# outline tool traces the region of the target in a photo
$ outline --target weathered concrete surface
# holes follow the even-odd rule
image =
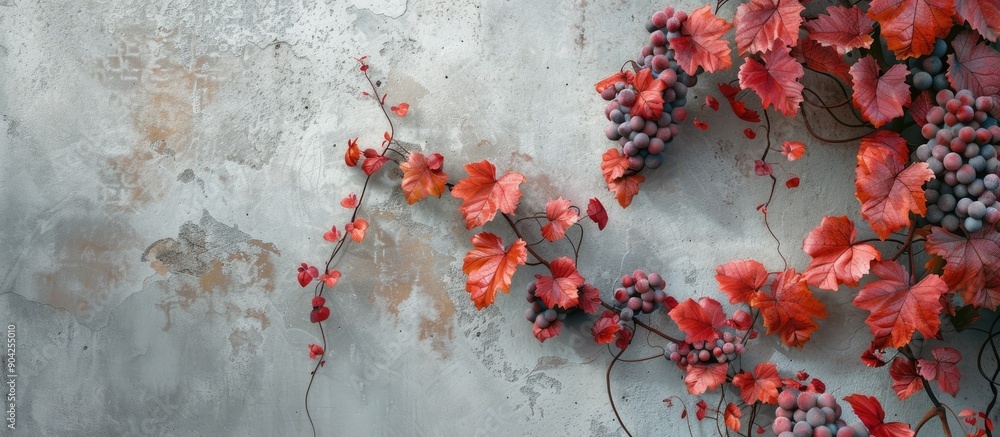
[[[330,251],[322,232],[349,219],[338,199],[361,188],[362,177],[341,164],[347,138],[358,136],[363,147],[377,146],[386,127],[375,105],[360,94],[366,88],[353,58],[367,54],[390,102],[409,101],[412,112],[397,122],[398,138],[446,156],[445,170],[457,179],[464,163],[485,159],[525,174],[524,210],[541,210],[548,199],[561,195],[580,205],[597,196],[610,208],[611,224],[601,234],[588,227],[580,271],[605,291],[621,273],[638,268],[662,272],[677,298],[715,293],[714,267],[728,259],[754,257],[775,271],[783,265],[755,207],[766,200],[770,181],[753,175],[753,162],[765,145],[742,139],[743,124],[724,111],[704,115],[713,127],[704,133],[688,127],[627,212],[619,208],[605,188],[597,165],[605,148],[603,104],[591,86],[634,55],[645,37],[643,22],[658,5],[621,1],[563,2],[350,0],[284,2],[0,1],[0,63],[2,70],[0,153],[0,325],[17,325],[17,428],[24,435],[307,435],[302,399],[311,369],[305,346],[320,339],[308,319],[309,295],[295,283],[295,268],[301,260],[319,264]],[[522,316],[528,269],[516,277],[512,294],[481,313],[468,301],[460,268],[469,238],[452,198],[405,205],[392,170],[375,179],[364,211],[372,226],[364,243],[350,246],[338,265],[346,274],[331,296],[330,355],[313,388],[312,414],[325,435],[606,435],[620,432],[603,389],[608,352],[589,341],[589,323],[572,322],[560,337],[539,346]],[[925,399],[895,402],[885,369],[867,370],[856,362],[869,337],[850,292],[822,293],[831,312],[812,346],[791,351],[767,337],[749,354],[752,360],[774,359],[784,372],[806,368],[839,396],[861,391],[879,396],[892,419],[917,421],[929,405]],[[826,213],[859,217],[852,186],[854,146],[810,143],[808,156],[785,167],[803,178],[798,191],[777,190],[769,219],[791,267],[807,265],[799,243]],[[688,400],[679,371],[661,360],[616,366],[611,382],[620,413],[636,435],[673,435],[684,424],[660,402],[672,394]],[[966,365],[960,399],[943,398],[956,408],[982,404],[985,388]],[[806,139],[800,119],[775,122],[775,139]],[[703,79],[690,102],[693,112],[714,83],[734,78],[733,71]],[[695,433],[715,434],[715,427],[695,424]],[[970,337],[963,350],[969,356],[980,339]],[[635,358],[657,349],[636,348]]]

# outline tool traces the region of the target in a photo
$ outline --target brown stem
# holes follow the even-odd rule
[[[610,380],[610,374],[614,365],[625,351],[625,349],[621,349],[615,356],[611,363],[610,363],[606,372],[606,384],[607,392],[612,409],[621,427],[629,437],[633,436],[628,430],[619,414],[615,405],[613,396],[611,391]]]
[[[526,246],[527,251],[539,262],[546,266],[551,272],[551,267],[548,261],[535,252],[533,248],[529,246]],[[523,237],[513,221],[508,214],[500,212],[501,214],[510,226],[514,232],[517,237],[523,240]]]
[[[905,240],[900,248],[897,253],[892,256],[891,259],[893,261],[897,260],[911,244],[913,240],[915,233],[916,224],[914,220],[911,220],[908,231],[907,236]]]

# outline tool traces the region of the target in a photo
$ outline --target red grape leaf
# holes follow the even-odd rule
[[[608,215],[602,203],[596,198],[591,198],[588,204],[587,216],[598,225],[598,229],[602,230],[606,227],[608,220]]]
[[[356,166],[361,156],[361,152],[357,143],[358,138],[348,139],[348,148],[345,154],[345,162],[348,166],[352,167]]]
[[[613,311],[607,310],[602,315],[594,324],[592,327],[591,334],[593,335],[595,343],[600,344],[607,344],[613,342],[616,335],[621,329],[619,321],[619,315]]]
[[[930,90],[922,90],[912,101],[909,108],[909,112],[918,126],[922,126],[927,123],[926,116],[930,109],[936,105],[934,96]]]
[[[803,26],[809,30],[809,37],[823,45],[833,47],[840,56],[856,48],[869,48],[874,39],[870,36],[873,30],[873,21],[856,5],[849,8],[837,5],[827,7],[825,15],[820,15],[815,19],[807,21]]]
[[[734,260],[716,267],[716,274],[715,278],[719,283],[719,289],[729,296],[731,304],[745,303],[751,300],[755,292],[765,285],[768,277],[767,271],[763,264],[754,260]]]
[[[625,171],[629,168],[628,156],[621,153],[617,147],[614,147],[607,150],[602,156],[601,169],[606,181],[610,184],[611,182],[624,176]]]
[[[802,21],[801,12],[806,8],[797,0],[752,0],[737,7],[734,17],[734,22],[736,29],[736,41],[740,55],[748,53],[762,53],[771,51],[797,41],[799,28]]]
[[[412,204],[430,195],[440,197],[444,191],[447,181],[447,176],[438,166],[438,170],[432,170],[427,159],[421,153],[412,152],[406,162],[399,164],[403,174],[401,185],[408,204]]]
[[[724,413],[724,417],[725,425],[729,428],[736,432],[739,432],[741,427],[741,422],[742,412],[738,406],[734,403],[729,403],[726,408]]]
[[[877,128],[897,117],[904,115],[904,107],[910,104],[910,90],[905,81],[909,71],[904,64],[896,64],[883,75],[879,76],[879,67],[877,62],[871,55],[867,55],[852,66],[850,70],[854,89],[852,99],[855,107],[859,108],[863,118]]]
[[[553,276],[546,276],[536,275],[536,294],[550,309],[557,306],[567,309],[577,306],[579,296],[578,289],[585,283],[584,279],[578,272],[572,259],[565,257],[560,257],[550,262],[550,270]]]
[[[362,168],[365,174],[369,176],[378,171],[388,160],[388,158],[380,154],[373,149],[369,148],[363,152],[365,158],[362,164]]]
[[[925,162],[913,163],[907,167],[908,157],[905,140],[895,131],[879,130],[863,138],[857,157],[856,178],[856,196],[862,207],[862,217],[866,219],[882,241],[896,231],[909,225],[909,212],[922,216],[927,212],[922,184],[934,177],[933,173]]]
[[[892,360],[889,371],[892,382],[892,387],[901,401],[924,389],[923,388],[923,381],[919,378],[915,364],[911,361],[902,356],[897,356]]]
[[[949,67],[947,73],[948,80],[955,89],[967,89],[977,96],[991,96],[996,107],[1000,102],[1000,52],[984,43],[977,43],[978,38],[974,32],[962,32],[951,42],[955,52],[948,56]]]
[[[619,82],[623,82],[627,85],[631,84],[635,77],[634,73],[628,69],[614,74],[598,82],[595,86],[596,91],[600,93]]]
[[[570,208],[572,202],[560,198],[549,201],[546,206],[546,218],[550,221],[541,227],[541,234],[549,241],[554,241],[563,238],[567,229],[579,220],[579,216],[577,210]]]
[[[782,141],[782,147],[781,154],[785,156],[790,161],[794,161],[800,158],[804,155],[806,151],[805,144],[799,141]]]
[[[732,383],[740,389],[740,394],[742,398],[749,406],[758,401],[767,404],[777,404],[778,389],[782,384],[776,368],[776,364],[769,362],[758,363],[754,369],[753,373],[743,371],[734,376]]]
[[[862,422],[869,431],[872,437],[912,437],[915,435],[913,431],[909,429],[908,425],[898,422],[885,423],[885,413],[880,403],[875,397],[858,394],[853,394],[844,398],[851,406],[856,415]]]
[[[838,54],[832,47],[826,47],[808,37],[804,37],[799,40],[799,44],[792,51],[792,56],[806,67],[819,72],[831,74],[839,78],[846,83],[851,83],[851,78],[849,72],[849,66],[843,59],[842,55]]]
[[[481,310],[494,302],[498,289],[508,293],[512,277],[518,265],[524,265],[527,257],[526,242],[519,238],[509,247],[505,248],[500,238],[493,234],[486,232],[472,236],[471,241],[473,249],[468,252],[463,261],[463,272],[467,274],[466,289],[477,308]]]
[[[556,321],[551,322],[549,326],[545,328],[540,328],[536,325],[532,325],[534,335],[540,342],[544,342],[546,339],[554,337],[560,334],[561,330],[563,326],[563,322],[559,320],[554,320]]]
[[[601,307],[600,290],[591,284],[584,284],[579,290],[578,307],[588,314],[594,314]]]
[[[627,348],[631,341],[633,334],[631,330],[627,329],[621,329],[618,333],[615,342],[616,347],[623,350]]]
[[[820,225],[810,232],[803,243],[803,251],[813,258],[802,275],[810,285],[827,290],[836,291],[841,283],[852,287],[857,286],[859,279],[869,271],[872,260],[881,260],[881,253],[870,244],[858,244],[854,241],[857,234],[854,223],[845,216],[837,217],[824,216]]]
[[[517,207],[521,194],[518,185],[526,180],[524,176],[516,172],[509,172],[497,180],[495,166],[488,161],[483,161],[464,165],[469,177],[460,181],[452,190],[452,196],[464,199],[460,209],[466,221],[466,225],[468,229],[480,226],[492,220],[498,211],[507,214],[513,214]]]
[[[719,305],[717,311],[711,312],[696,301],[689,298],[674,308],[668,313],[678,326],[686,335],[685,341],[691,343],[702,341],[713,341],[720,336],[717,329],[725,325],[725,316]],[[720,321],[718,316],[722,316]]]
[[[752,58],[747,58],[738,74],[740,86],[745,89],[753,89],[760,97],[765,108],[772,105],[786,116],[794,117],[800,104],[803,99],[802,95],[803,85],[797,81],[804,75],[804,68],[790,56],[790,47],[781,47],[762,55],[763,64]]]
[[[955,10],[951,0],[873,0],[866,15],[880,24],[881,35],[889,49],[893,51],[899,60],[931,54],[936,39],[946,37],[952,27]]]
[[[732,28],[732,24],[712,14],[710,5],[706,5],[693,11],[682,24],[680,36],[669,39],[670,47],[675,53],[675,58],[683,70],[690,75],[697,74],[699,66],[707,72],[729,69],[732,65],[728,41],[722,37]]]
[[[870,315],[866,319],[874,338],[873,347],[883,349],[890,347],[897,348],[909,343],[915,331],[919,331],[926,338],[934,338],[938,334],[942,309],[941,296],[948,291],[948,287],[938,275],[927,275],[913,286],[903,266],[897,262],[888,260],[876,262],[871,270],[879,279],[865,285],[853,301],[856,307],[869,311]]]
[[[697,396],[709,390],[713,390],[726,381],[728,365],[723,363],[701,363],[697,364],[689,364],[686,369],[685,382],[688,390],[691,395]]]
[[[812,332],[818,329],[818,325],[813,319],[827,317],[827,313],[823,304],[815,298],[809,289],[805,280],[791,268],[777,275],[771,284],[769,293],[762,290],[755,293],[750,305],[759,309],[764,319],[764,325],[767,329],[767,334],[779,333],[782,341],[786,345],[801,348],[810,338]]]
[[[940,256],[945,259],[944,274],[942,278],[951,291],[961,294],[965,304],[970,304],[993,311],[1000,305],[1000,235],[993,226],[986,226],[983,230],[973,233],[967,238],[953,234],[939,227],[934,227],[926,242],[926,248],[929,253]]]
[[[615,193],[615,197],[623,208],[629,207],[633,197],[639,192],[639,184],[645,181],[644,175],[632,174],[608,182],[609,190]]]
[[[985,38],[991,41],[996,41],[1000,35],[1000,0],[956,0],[955,5],[956,12],[960,20],[968,22],[971,28],[976,30]]]
[[[957,365],[961,361],[962,357],[959,351],[950,347],[939,347],[932,350],[933,360],[925,359],[918,359],[919,374],[925,379],[929,381],[936,381],[937,386],[943,391],[955,397],[959,389],[959,383],[961,375]]]
[[[633,84],[636,90],[636,95],[635,102],[631,109],[633,115],[638,115],[648,120],[657,120],[662,114],[664,102],[662,92],[666,87],[666,83],[653,77],[651,69],[647,68],[639,71]]]

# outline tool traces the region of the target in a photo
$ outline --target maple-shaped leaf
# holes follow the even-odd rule
[[[897,422],[885,423],[885,413],[880,403],[875,397],[858,394],[853,394],[842,399],[849,403],[856,415],[862,422],[868,430],[872,437],[914,437],[914,432],[910,430],[908,425]]]
[[[578,307],[588,314],[594,314],[601,307],[600,291],[598,288],[590,284],[585,283],[579,290],[578,303]]]
[[[814,319],[827,317],[827,313],[823,304],[814,297],[805,280],[791,268],[777,275],[770,286],[770,292],[756,291],[750,305],[759,309],[764,319],[764,325],[767,329],[767,334],[778,333],[783,343],[789,346],[800,348],[810,339],[812,332],[819,328]]]
[[[594,324],[592,327],[591,334],[593,335],[595,343],[600,344],[607,344],[613,342],[616,335],[621,329],[618,312],[607,310],[602,315]]]
[[[935,381],[939,389],[955,397],[959,389],[959,382],[961,375],[957,365],[961,361],[962,357],[959,351],[950,347],[939,347],[932,350],[931,352],[934,359],[918,359],[918,373],[925,379],[929,381]]]
[[[991,96],[995,107],[1000,103],[1000,52],[985,43],[979,43],[975,33],[966,31],[959,34],[951,43],[955,53],[948,55],[949,67],[947,73],[949,81],[954,89],[967,89],[977,96]]]
[[[801,13],[805,8],[799,0],[752,0],[737,7],[734,17],[734,22],[736,29],[736,38],[739,54],[754,53],[762,53],[778,49],[797,40],[799,28],[803,20]]]
[[[941,296],[949,290],[944,281],[938,275],[927,275],[916,284],[911,285],[904,267],[899,262],[886,260],[875,263],[871,271],[880,279],[866,284],[853,301],[856,306],[871,313],[866,319],[874,338],[873,346],[880,349],[891,347],[900,347],[910,342],[914,331],[919,331],[926,339],[937,336],[940,324],[940,316],[942,309]]]
[[[741,424],[740,420],[742,416],[742,412],[739,408],[735,403],[729,403],[726,408],[724,412],[724,421],[726,426],[736,432],[740,432]]]
[[[645,181],[644,176],[637,174],[631,174],[608,182],[609,191],[615,192],[615,197],[623,208],[629,207],[633,197],[639,192],[639,184]]]
[[[975,30],[986,39],[995,42],[1000,36],[1000,0],[956,0],[955,5],[956,12],[960,20],[964,20],[969,23],[970,27]]]
[[[736,310],[731,318],[727,321],[727,325],[738,331],[748,331],[752,326],[753,320],[749,313],[743,310]]]
[[[624,70],[614,74],[602,80],[595,85],[596,92],[601,93],[606,89],[613,86],[618,82],[622,82],[628,85],[632,83],[636,75],[631,70]]]
[[[931,54],[936,39],[947,36],[952,26],[955,11],[952,0],[873,0],[867,13],[868,17],[879,23],[881,35],[890,50],[894,52],[897,59],[903,59]]]
[[[638,72],[633,83],[636,93],[635,102],[631,108],[631,114],[640,116],[648,120],[657,120],[662,114],[664,101],[662,92],[666,87],[666,83],[653,77],[651,68],[646,68]]]
[[[486,160],[469,164],[464,166],[470,177],[462,180],[451,190],[453,196],[463,199],[460,210],[466,221],[467,230],[484,224],[492,220],[498,211],[507,214],[513,214],[517,207],[521,193],[518,185],[526,180],[524,176],[516,172],[510,172],[497,179],[495,166]]]
[[[585,281],[576,268],[574,261],[567,257],[561,257],[552,261],[549,266],[552,276],[546,276],[536,275],[536,295],[550,308],[558,306],[565,309],[575,307],[578,303],[579,295],[578,288],[582,286]]]
[[[360,158],[361,154],[360,148],[357,143],[358,138],[348,139],[348,148],[345,154],[345,161],[346,165],[352,167],[356,166]]]
[[[702,298],[700,302],[690,298],[682,302],[668,313],[678,326],[686,335],[685,342],[692,343],[703,341],[713,341],[721,336],[718,329],[725,325],[726,317],[717,301],[707,298]]]
[[[700,363],[696,364],[689,364],[686,369],[685,383],[690,394],[696,396],[700,395],[709,390],[713,390],[726,381],[728,365],[723,363]]]
[[[389,159],[373,149],[369,148],[362,152],[365,158],[362,164],[362,169],[367,176],[370,176],[379,170]]]
[[[633,334],[631,330],[624,328],[618,331],[615,341],[616,347],[623,350],[627,348],[631,341]]]
[[[964,237],[953,234],[939,227],[934,227],[926,242],[926,248],[929,253],[942,257],[945,261],[943,280],[953,292],[959,293],[966,304],[971,304],[976,307],[994,310],[1000,305],[1000,235],[993,226],[986,226],[981,230]]]
[[[878,63],[871,55],[867,55],[854,64],[850,69],[853,85],[853,92],[852,99],[854,104],[861,112],[863,118],[877,128],[897,117],[904,115],[904,107],[909,105],[911,96],[909,87],[905,80],[909,72],[905,64],[896,64],[880,77]]]
[[[898,133],[891,131],[879,130],[863,138],[857,157],[858,164],[856,168],[856,196],[861,203],[861,213],[881,240],[885,239],[894,232],[910,224],[909,212],[922,216],[926,213],[926,205],[923,184],[935,176],[926,163],[920,162],[907,165],[906,141]]]
[[[734,260],[716,267],[716,274],[715,278],[719,283],[719,289],[725,293],[730,299],[730,303],[734,304],[750,302],[755,292],[766,284],[768,276],[767,270],[762,263],[754,260]]]
[[[556,321],[551,322],[549,326],[545,328],[540,328],[536,325],[532,325],[533,330],[533,334],[540,342],[544,342],[546,339],[554,337],[560,334],[561,330],[563,326],[563,322],[559,320],[554,320]]]
[[[936,106],[935,98],[930,90],[923,90],[912,100],[909,108],[909,112],[918,126],[922,126],[927,123],[926,116],[930,109]]]
[[[481,310],[494,302],[498,290],[509,292],[510,283],[517,266],[525,264],[527,256],[526,242],[519,238],[509,247],[505,248],[500,238],[491,233],[483,232],[472,237],[471,242],[473,247],[464,258],[462,270],[468,275],[466,282],[466,289],[477,308]]]
[[[762,55],[763,64],[752,58],[747,58],[738,74],[740,86],[745,89],[752,89],[761,97],[763,107],[772,106],[787,116],[794,117],[803,99],[802,95],[803,85],[797,81],[804,75],[803,66],[790,57],[790,47],[779,47]]]
[[[831,74],[846,83],[851,83],[851,77],[849,71],[850,67],[844,60],[842,55],[838,53],[834,48],[824,46],[809,37],[801,37],[797,46],[793,48],[791,54],[798,62],[803,63],[806,68],[819,72]]]
[[[897,356],[892,360],[889,371],[892,382],[892,387],[900,400],[903,400],[922,390],[923,390],[923,382],[918,375],[915,363],[902,356]]]
[[[629,168],[628,156],[623,154],[617,147],[612,147],[602,154],[601,169],[606,181],[610,184],[611,182],[624,176],[625,172]]]
[[[857,234],[854,223],[845,216],[837,217],[825,216],[819,226],[810,232],[803,243],[803,251],[813,257],[803,276],[810,285],[829,290],[836,291],[841,283],[852,287],[857,286],[859,279],[869,271],[872,260],[881,260],[881,253],[870,244],[859,244],[854,241]]]
[[[565,231],[579,219],[579,215],[575,209],[570,208],[572,202],[560,198],[549,201],[546,206],[546,217],[549,222],[542,226],[541,231],[542,235],[549,241],[555,241],[564,237]]]
[[[403,174],[401,185],[408,204],[412,204],[430,195],[439,198],[444,191],[447,181],[447,176],[444,172],[440,170],[440,166],[435,170],[431,169],[428,159],[424,157],[421,153],[412,152],[406,162],[399,164]]]
[[[706,5],[691,12],[688,17],[682,24],[680,36],[669,39],[670,47],[675,53],[675,57],[678,63],[685,72],[690,75],[697,74],[699,67],[708,72],[729,69],[732,65],[728,41],[723,36],[732,28],[732,24],[712,13],[710,5]]]
[[[739,388],[741,397],[748,405],[752,405],[758,401],[767,404],[776,404],[778,396],[778,389],[782,384],[775,364],[770,362],[764,362],[758,364],[754,369],[752,373],[744,371],[734,376],[732,381],[733,385]]]
[[[598,229],[602,230],[606,227],[608,220],[608,214],[602,203],[596,198],[591,198],[588,204],[587,216],[598,225]]]
[[[809,30],[809,37],[825,46],[833,47],[841,56],[856,48],[869,48],[874,39],[870,36],[873,30],[873,21],[865,15],[859,6],[848,7],[837,5],[826,8],[827,15],[818,15],[816,19],[807,21],[803,26]]]

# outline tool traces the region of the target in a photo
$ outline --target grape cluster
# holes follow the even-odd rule
[[[685,368],[688,364],[709,363],[726,363],[734,360],[744,352],[743,338],[736,336],[730,332],[724,332],[722,338],[717,339],[713,342],[700,341],[692,343],[668,343],[664,355],[669,360],[677,363],[678,367]]]
[[[1000,144],[1000,129],[997,125],[997,120],[987,113],[993,108],[992,99],[985,97],[975,98],[971,92],[964,90],[954,93],[949,89],[938,91],[936,98],[937,106],[930,109],[927,114],[927,122],[920,131],[929,142],[918,147],[915,154],[918,160],[926,162],[936,177],[926,183],[925,196],[927,204],[926,220],[933,224],[939,224],[953,233],[961,229],[967,232],[975,232],[981,229],[985,223],[992,225],[1000,221],[1000,203],[996,203],[1000,195],[1000,160],[997,155],[996,145]]]
[[[666,283],[658,273],[652,273],[648,275],[642,270],[636,270],[630,275],[623,275],[621,282],[622,287],[614,291],[615,307],[619,312],[620,321],[629,322],[639,312],[647,314],[652,312],[658,303],[663,303],[667,296],[664,290]]]
[[[947,43],[941,39],[936,39],[933,51],[930,55],[919,58],[912,58],[908,61],[908,65],[910,72],[908,79],[913,87],[919,90],[927,90],[940,91],[949,88],[949,83],[945,73],[945,58],[948,48]]]
[[[554,308],[547,307],[541,298],[536,295],[536,286],[534,282],[530,282],[527,287],[527,300],[532,306],[525,311],[525,318],[530,322],[540,329],[548,328],[551,324],[558,320],[564,320],[567,314],[566,310],[558,307]]]
[[[840,418],[842,409],[834,396],[828,393],[819,394],[786,389],[779,393],[775,419],[772,425],[772,431],[780,437],[869,437],[869,432],[860,421],[849,425]]]
[[[646,119],[632,111],[638,93],[634,86],[621,82],[605,89],[600,95],[609,102],[605,109],[605,115],[612,123],[606,128],[606,136],[613,141],[617,141],[629,159],[629,169],[637,172],[646,167],[654,169],[662,165],[664,159],[662,154],[666,147],[679,132],[679,124],[687,118],[687,111],[682,107],[686,104],[688,88],[697,84],[697,77],[685,73],[674,58],[674,52],[670,47],[668,39],[680,36],[681,24],[688,19],[686,12],[668,7],[653,14],[646,28],[650,32],[649,43],[643,47],[636,60],[640,69],[649,68],[653,77],[663,82],[667,87],[660,93],[664,101],[662,114],[656,119]]]

